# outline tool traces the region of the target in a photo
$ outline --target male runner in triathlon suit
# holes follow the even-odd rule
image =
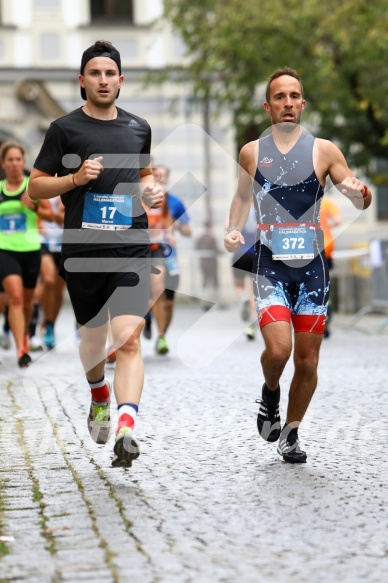
[[[115,102],[123,82],[120,54],[108,41],[98,41],[83,52],[79,78],[84,106],[53,122],[49,129],[31,175],[29,194],[32,199],[49,198],[61,195],[65,210],[61,271],[65,276],[70,297],[80,330],[80,356],[90,388],[92,400],[88,420],[89,435],[98,443],[107,443],[111,431],[109,382],[105,379],[106,339],[110,322],[117,363],[114,380],[114,388],[118,409],[118,423],[112,466],[128,466],[139,456],[139,444],[132,433],[144,382],[144,370],[140,347],[140,336],[148,306],[151,266],[146,214],[142,206],[142,200],[147,206],[156,207],[162,205],[163,195],[159,187],[155,186],[150,165],[151,129],[146,121],[117,107]]]
[[[237,190],[230,209],[230,222],[224,240],[226,250],[236,252],[244,241],[241,233],[248,215],[253,191],[258,221],[254,283],[257,311],[265,345],[261,358],[264,380],[257,423],[260,435],[267,441],[274,442],[280,438],[278,452],[286,462],[297,463],[306,462],[307,454],[299,448],[298,429],[316,388],[319,352],[323,335],[329,289],[328,268],[323,248],[323,235],[319,222],[320,205],[327,176],[331,177],[332,183],[360,209],[370,207],[371,193],[365,185],[353,176],[340,149],[330,141],[314,138],[300,127],[300,120],[305,104],[302,85],[296,71],[287,67],[274,71],[267,84],[265,110],[271,118],[271,129],[265,137],[245,145],[240,152],[239,162],[240,170]],[[285,426],[281,428],[279,409],[280,390],[279,381],[292,351],[291,321],[295,332],[294,347],[294,373],[291,383]]]

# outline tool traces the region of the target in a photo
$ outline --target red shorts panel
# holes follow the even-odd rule
[[[291,313],[290,309],[284,306],[280,305],[274,305],[263,308],[258,314],[258,318],[259,322],[261,328],[270,323],[280,321],[285,321],[290,323],[291,319]]]
[[[281,305],[275,305],[264,308],[259,312],[258,316],[260,327],[261,328],[270,323],[281,321],[292,322],[295,332],[302,332],[323,334],[326,320],[326,316],[316,315],[299,315],[291,314],[289,309]]]
[[[320,315],[305,315],[292,315],[292,321],[295,332],[305,332],[312,333],[323,334],[326,320],[326,316]]]

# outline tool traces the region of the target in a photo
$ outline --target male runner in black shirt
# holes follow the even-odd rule
[[[106,342],[109,322],[111,327],[117,362],[114,380],[114,387],[119,417],[112,465],[127,467],[139,456],[139,444],[132,433],[144,382],[144,372],[140,346],[140,335],[148,308],[150,277],[150,256],[146,214],[141,203],[157,208],[162,204],[163,194],[154,181],[150,164],[151,129],[146,121],[117,107],[115,102],[123,82],[120,54],[109,42],[98,41],[83,53],[79,78],[82,98],[86,101],[85,105],[52,123],[47,133],[30,178],[29,195],[33,200],[50,198],[61,195],[65,208],[64,234],[62,252],[61,272],[65,278],[81,336],[80,356],[91,391],[92,400],[88,420],[88,429],[95,442],[105,444],[111,434],[110,404],[110,382],[105,378]]]

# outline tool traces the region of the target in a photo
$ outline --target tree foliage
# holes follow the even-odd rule
[[[245,141],[247,128],[255,127],[258,135],[268,126],[268,117],[263,113],[264,87],[267,78],[277,67],[287,65],[298,70],[303,81],[310,120],[317,122],[317,135],[339,142],[351,164],[372,172],[374,158],[385,157],[388,143],[388,109],[386,104],[388,89],[388,14],[386,0],[315,0],[221,0],[165,0],[165,17],[183,40],[187,48],[189,64],[185,71],[192,81],[195,93],[201,97],[209,97],[221,107],[228,107],[232,113],[235,126],[240,142]]]

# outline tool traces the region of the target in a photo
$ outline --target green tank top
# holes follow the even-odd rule
[[[28,185],[28,178],[26,177],[18,191],[10,192],[5,189],[6,180],[0,181],[0,250],[19,252],[26,252],[39,250],[41,246],[38,228],[38,222],[37,209],[32,210],[22,204],[20,200]]]

